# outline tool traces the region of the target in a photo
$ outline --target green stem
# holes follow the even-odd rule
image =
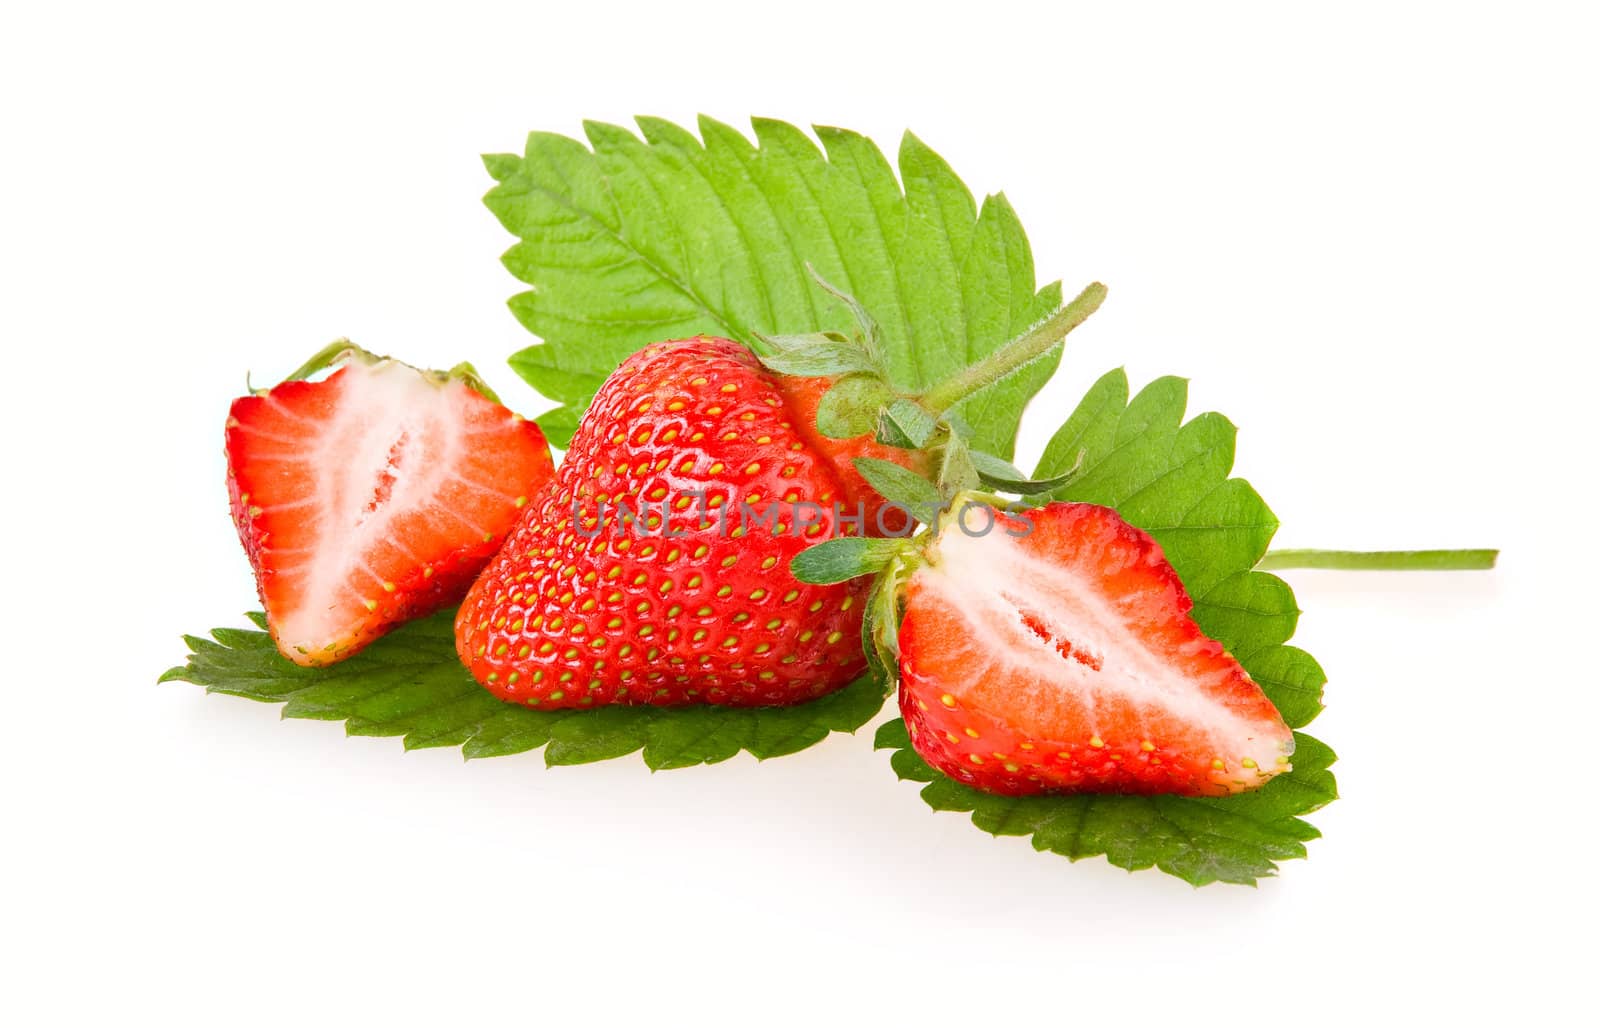
[[[921,404],[935,414],[941,414],[976,392],[1002,379],[1046,353],[1086,320],[1100,306],[1106,295],[1106,287],[1095,281],[1071,302],[1026,332],[950,378],[928,389],[920,399]]]
[[[1270,551],[1257,565],[1257,570],[1308,569],[1401,571],[1434,571],[1485,570],[1494,568],[1499,551],[1494,549],[1391,551],[1348,551],[1304,549]]]

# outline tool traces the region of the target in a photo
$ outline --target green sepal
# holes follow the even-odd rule
[[[904,583],[921,559],[918,554],[907,552],[894,559],[879,574],[868,594],[863,621],[863,647],[869,663],[869,669],[891,689],[898,681],[900,601]]]
[[[792,344],[758,358],[765,367],[780,374],[810,377],[834,377],[860,372],[879,374],[870,357],[859,344],[831,339],[820,333],[811,337],[770,337],[766,342]],[[810,341],[800,343],[803,338]]]
[[[471,363],[463,361],[451,368],[445,375],[448,381],[460,381],[474,391],[495,403],[501,403],[500,398],[487,384]]]
[[[965,441],[971,443],[975,436],[975,431],[968,419],[958,411],[953,410],[946,412],[941,420],[951,433]]]
[[[882,411],[878,420],[876,439],[884,444],[907,449],[919,449],[925,446],[933,436],[938,424],[936,416],[914,401],[903,397],[895,399]]]
[[[1033,479],[1009,462],[981,451],[971,450],[970,457],[982,484],[1002,492],[1026,496],[1049,493],[1070,482],[1077,474],[1083,458],[1081,451],[1078,463],[1064,473],[1044,479]]]
[[[982,483],[977,469],[973,462],[971,447],[960,437],[951,433],[946,439],[941,452],[938,488],[944,498],[949,499],[962,492],[977,490]]]
[[[885,375],[885,366],[881,330],[877,321],[856,297],[834,286],[821,276],[809,261],[804,265],[807,271],[819,287],[839,301],[849,310],[860,331],[861,345],[873,368]]]
[[[852,460],[852,464],[872,488],[888,501],[906,508],[921,521],[929,521],[932,513],[943,504],[937,486],[919,474],[892,462],[876,458],[859,457]]]
[[[405,364],[391,357],[376,354],[354,344],[348,338],[340,338],[322,348],[285,378],[283,382],[302,381],[346,361],[354,361],[369,365],[392,361]],[[412,365],[406,365],[434,382],[442,384],[458,380],[494,403],[501,403],[499,397],[487,384],[471,363],[463,361],[446,371],[417,368]]]
[[[873,433],[876,429],[879,412],[892,400],[892,392],[883,380],[871,374],[854,374],[839,379],[824,395],[818,405],[817,428],[823,435],[832,438],[849,439]]]
[[[294,371],[283,379],[284,382],[305,380],[318,373],[349,359],[354,359],[370,364],[385,359],[353,344],[348,338],[340,338],[330,343],[315,353]]]
[[[904,539],[842,537],[824,541],[799,552],[790,563],[790,571],[801,582],[818,585],[834,584],[880,571],[907,546]]]

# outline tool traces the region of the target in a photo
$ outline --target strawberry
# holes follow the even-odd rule
[[[341,344],[326,349],[282,385],[234,400],[226,428],[228,483],[234,521],[251,562],[273,639],[286,658],[306,666],[322,666],[350,656],[394,626],[457,601],[514,523],[523,505],[552,476],[552,461],[542,431],[497,403],[465,365],[450,373],[427,372]],[[322,381],[304,381],[306,376],[340,361],[343,365]]]
[[[1226,795],[1256,787],[1287,768],[1293,736],[1268,698],[1222,645],[1204,635],[1189,614],[1192,603],[1156,541],[1105,507],[1053,502],[1017,516],[994,514],[993,530],[981,534],[991,515],[969,511],[964,532],[951,512],[906,584],[899,636],[900,704],[915,750],[934,767],[976,788],[1009,795],[1076,791]]]
[[[726,339],[699,337],[651,345],[630,357],[606,380],[585,414],[556,476],[534,502],[466,598],[456,621],[457,652],[475,677],[500,698],[550,709],[613,703],[767,705],[798,703],[839,688],[862,673],[861,616],[867,582],[805,585],[788,571],[791,557],[841,528],[834,504],[850,512],[871,493],[843,476],[838,462],[877,444],[820,440],[813,422],[816,400],[805,381],[769,373],[744,346]],[[644,522],[624,521],[616,505],[644,515]]]

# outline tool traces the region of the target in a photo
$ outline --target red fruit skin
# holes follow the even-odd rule
[[[934,589],[937,567],[921,567],[909,578],[900,633],[900,707],[915,751],[936,770],[982,791],[1006,795],[1089,792],[1223,796],[1258,787],[1287,768],[1293,736],[1271,703],[1232,656],[1203,633],[1188,614],[1193,604],[1156,541],[1107,508],[1086,504],[1053,503],[1015,517],[999,516],[995,533],[1030,524],[1033,532],[1015,544],[1030,554],[1046,558],[1111,597],[1127,600],[1119,609],[1147,646],[1181,664],[1222,708],[1255,727],[1260,738],[1279,744],[1282,756],[1250,766],[1202,741],[1191,726],[1099,696],[1098,724],[1092,726],[1058,711],[1043,714],[1027,697],[1027,684],[1004,653],[961,657],[968,639],[951,640],[967,629],[951,616],[948,588]],[[1063,661],[1076,660],[1092,668],[1096,655],[1074,650],[1060,632],[1046,643],[1057,648]],[[1028,633],[1044,638],[1019,617],[1022,628],[1007,646],[1026,646]]]
[[[860,639],[865,580],[819,587],[798,582],[787,570],[793,555],[836,532],[832,504],[850,500],[830,459],[801,428],[786,391],[742,345],[725,339],[699,337],[655,344],[634,354],[609,377],[589,407],[550,486],[540,494],[468,595],[455,622],[458,653],[475,678],[501,699],[552,710],[610,704],[782,706],[809,700],[854,681],[865,668]],[[599,509],[621,499],[637,510],[641,501],[668,505],[666,521],[635,531]],[[784,529],[777,536],[738,517],[740,500]],[[798,500],[824,509],[794,517]]]
[[[321,381],[286,381],[268,392],[237,398],[231,405],[225,436],[230,513],[253,571],[270,632],[282,655],[301,666],[322,667],[350,657],[401,623],[456,604],[497,549],[521,511],[510,495],[526,497],[544,486],[555,472],[548,445],[538,425],[523,419],[461,384],[436,386],[459,389],[460,414],[481,434],[479,459],[492,462],[508,497],[504,503],[473,505],[471,517],[484,533],[411,531],[404,542],[409,552],[401,555],[389,539],[373,543],[367,555],[394,588],[367,588],[371,610],[363,602],[343,605],[343,619],[327,645],[303,646],[283,637],[284,616],[300,599],[294,564],[286,554],[315,544],[323,530],[300,500],[320,488],[313,462],[289,457],[321,442],[318,435],[347,401],[351,374],[365,374],[366,368],[345,366]]]

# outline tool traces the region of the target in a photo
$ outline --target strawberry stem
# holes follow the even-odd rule
[[[1307,569],[1402,571],[1433,571],[1488,570],[1495,566],[1499,551],[1494,549],[1388,551],[1348,551],[1305,549],[1288,549],[1268,552],[1256,566],[1258,570]]]
[[[926,391],[920,399],[921,404],[935,414],[942,414],[971,395],[999,381],[1046,353],[1086,320],[1100,306],[1106,295],[1106,286],[1096,282],[1088,286],[1072,301],[1021,335],[950,378]]]

